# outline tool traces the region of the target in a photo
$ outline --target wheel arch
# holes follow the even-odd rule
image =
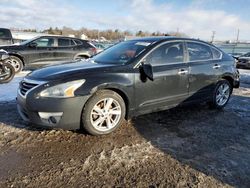
[[[85,57],[86,59],[90,58],[89,54],[85,53],[79,53],[75,55],[74,58],[75,59],[78,57]]]
[[[10,52],[8,53],[10,56],[14,56],[18,58],[22,61],[23,65],[24,66],[25,66],[25,62],[23,56],[17,53]]]
[[[125,114],[125,118],[128,119],[129,115],[129,109],[130,103],[129,98],[127,94],[121,87],[117,86],[111,86],[105,85],[107,86],[102,85],[101,86],[93,88],[90,93],[91,93],[91,97],[92,96],[97,92],[101,91],[102,90],[110,90],[115,92],[122,97],[123,100],[125,104],[126,110]]]
[[[223,74],[222,79],[223,79],[227,80],[230,84],[232,89],[231,91],[231,93],[234,87],[234,80],[232,76],[228,74],[224,75]]]
[[[125,114],[125,118],[128,119],[129,104],[129,100],[128,97],[125,92],[120,89],[116,88],[106,88],[107,90],[111,90],[119,94],[122,98],[125,104],[126,110]]]

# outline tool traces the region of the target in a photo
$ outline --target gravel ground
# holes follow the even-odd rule
[[[0,187],[124,187],[235,187],[250,187],[250,104],[250,84],[242,84],[241,89],[236,89],[227,107],[223,111],[211,110],[206,105],[179,107],[166,111],[146,115],[135,118],[126,123],[117,131],[109,135],[98,137],[88,135],[84,132],[77,132],[58,130],[42,130],[26,124],[20,119],[16,111],[16,105],[14,101],[0,102]]]

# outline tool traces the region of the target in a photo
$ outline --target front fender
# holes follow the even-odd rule
[[[24,64],[25,63],[25,59],[23,55],[17,52],[12,51],[8,51],[8,54],[11,56],[15,56],[19,58],[23,63]]]
[[[112,90],[116,92],[127,99],[131,105],[128,107],[133,108],[133,104],[135,104],[134,99],[135,101],[134,92],[134,78],[133,74],[122,74],[116,73],[118,74],[100,75],[95,76],[97,77],[92,76],[87,78],[85,83],[75,92],[78,95],[92,95],[98,91],[104,89],[108,89]]]

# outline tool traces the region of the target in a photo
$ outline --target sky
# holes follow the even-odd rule
[[[206,40],[210,40],[214,30],[215,32],[215,40],[236,40],[238,28],[240,31],[239,40],[250,40],[250,0],[1,0],[0,7],[0,27],[43,30],[52,27],[61,27],[65,26],[79,29],[83,27],[102,30],[111,29],[127,30],[134,32],[141,30],[146,31],[153,32],[157,31],[162,32],[174,32],[178,31],[184,33],[190,37]]]

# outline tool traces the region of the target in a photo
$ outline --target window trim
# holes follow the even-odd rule
[[[192,41],[186,40],[184,41],[186,50],[187,62],[190,63],[195,62],[199,62],[210,61],[221,60],[223,55],[221,51],[210,45],[203,42],[196,41]],[[189,42],[190,43],[195,43],[199,44],[204,45],[210,48],[213,58],[212,59],[200,60],[194,60],[190,61],[189,56],[188,47],[187,43]],[[218,51],[219,53],[220,51],[220,58],[215,58],[213,52],[212,53],[212,48]]]
[[[185,49],[186,47],[184,42],[186,41],[180,40],[172,40],[170,41],[165,41],[159,44],[154,47],[141,58],[137,64],[136,62],[136,65],[132,68],[134,69],[139,68],[139,67],[144,60],[146,59],[149,54],[157,48],[158,48],[166,44],[171,43],[179,42],[182,43],[183,47],[183,60],[185,61],[181,62],[176,62],[167,64],[159,65],[155,65],[158,66],[163,66],[177,64],[181,64],[185,63],[183,64],[187,63],[186,53],[186,49]]]

